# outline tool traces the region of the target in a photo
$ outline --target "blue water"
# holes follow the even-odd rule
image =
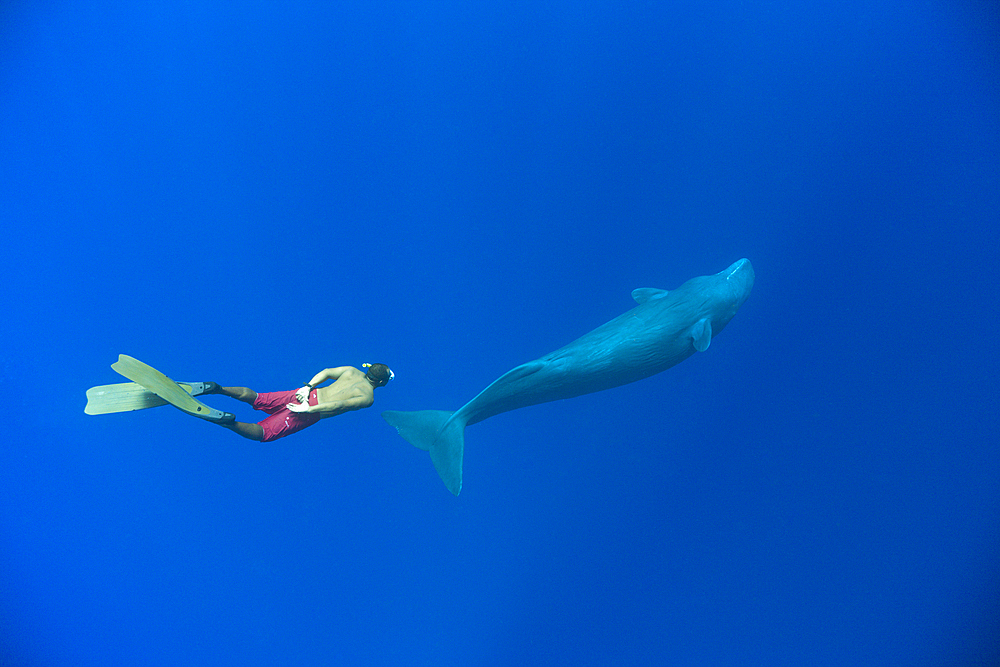
[[[0,664],[14,666],[337,665],[966,665],[1000,661],[1000,452],[998,448],[997,250],[1000,246],[1000,22],[994,1],[411,3],[32,3],[16,0],[0,7],[0,271],[4,308],[0,377],[6,416],[0,448]],[[380,410],[456,409],[506,370],[553,350],[629,308],[634,287],[674,288],[693,276],[718,272],[741,257],[751,258],[758,276],[751,298],[709,349],[659,376],[605,392],[502,414],[467,429],[463,494],[448,494],[425,453],[407,444],[379,416]],[[295,388],[324,367],[385,361],[397,374],[370,410],[346,414],[269,445],[254,443],[168,407],[115,415],[85,416],[85,389],[124,380],[108,368],[123,352],[181,380],[210,380],[267,391]],[[249,406],[211,396],[205,402],[256,422]]]

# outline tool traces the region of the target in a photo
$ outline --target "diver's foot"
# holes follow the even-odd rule
[[[220,385],[214,382],[203,382],[204,387],[202,393],[205,394],[216,394],[220,393]]]
[[[231,425],[236,422],[234,414],[211,409],[211,411],[207,413],[201,413],[187,412],[191,415],[203,420],[223,425]]]
[[[211,420],[218,424],[229,427],[233,426],[236,422],[234,414],[230,413],[222,413],[221,417],[216,418]]]

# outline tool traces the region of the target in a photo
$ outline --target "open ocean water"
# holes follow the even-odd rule
[[[1000,663],[1000,484],[997,250],[1000,246],[1000,13],[994,1],[763,2],[132,2],[11,0],[0,5],[0,275],[4,306],[0,384],[6,417],[0,444],[0,664],[5,667],[231,665],[573,665],[962,666]],[[655,377],[608,391],[504,413],[467,429],[463,493],[448,494],[429,460],[379,417],[381,410],[457,409],[504,372],[561,346],[632,307],[634,287],[672,288],[697,275],[716,273],[743,256],[753,261],[757,281],[749,300],[708,350]],[[108,367],[123,352],[177,379],[292,390],[324,367],[385,361],[397,375],[371,409],[342,415],[272,444],[254,443],[168,407],[96,417],[83,414],[87,387],[124,381]],[[260,419],[248,406],[214,395],[204,401],[249,422]]]

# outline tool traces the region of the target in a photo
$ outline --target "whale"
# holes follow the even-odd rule
[[[717,274],[692,278],[676,289],[638,288],[631,295],[638,305],[555,351],[511,369],[493,382],[458,410],[383,411],[382,416],[406,441],[429,453],[433,464],[448,490],[456,496],[461,492],[465,428],[495,415],[532,405],[579,396],[612,388],[650,377],[676,365],[694,354],[708,349],[713,337],[723,330],[747,299],[753,286],[755,275],[750,261],[744,257]]]

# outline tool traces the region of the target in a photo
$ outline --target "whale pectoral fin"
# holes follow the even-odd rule
[[[690,332],[694,348],[699,352],[703,352],[708,349],[711,342],[712,334],[711,321],[707,318],[703,318],[693,325]]]
[[[637,288],[631,292],[632,297],[637,303],[642,304],[646,303],[647,301],[664,298],[670,293],[666,290],[655,288]]]

